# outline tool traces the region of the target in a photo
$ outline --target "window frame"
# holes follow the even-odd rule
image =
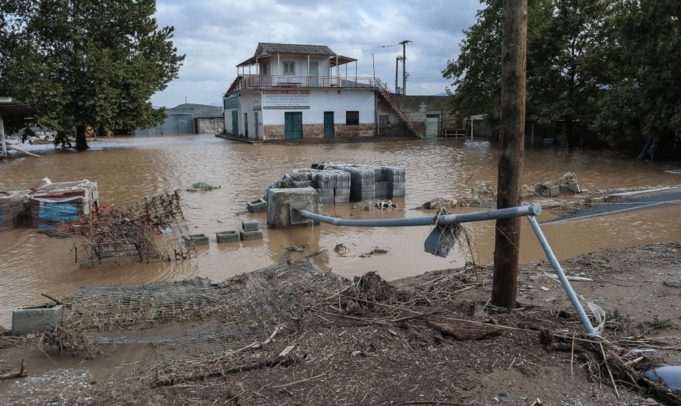
[[[346,120],[345,124],[348,126],[358,126],[360,123],[360,115],[359,111],[346,111]],[[351,116],[352,113],[356,114],[356,118]]]
[[[283,72],[281,73],[285,76],[295,76],[295,61],[283,61],[282,63],[283,67]],[[291,71],[287,73],[287,67],[289,67],[290,65]]]

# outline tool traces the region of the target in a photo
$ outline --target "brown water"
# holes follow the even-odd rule
[[[178,136],[157,138],[112,139],[90,143],[93,149],[84,153],[69,152],[51,153],[51,147],[36,148],[46,156],[0,163],[0,190],[27,188],[48,175],[54,182],[86,178],[98,182],[101,201],[122,205],[159,192],[186,188],[197,180],[222,185],[221,189],[204,193],[183,193],[184,212],[191,229],[211,236],[211,245],[200,251],[198,257],[187,262],[138,264],[81,269],[75,264],[70,241],[50,239],[30,228],[0,233],[0,324],[9,327],[12,307],[44,302],[40,292],[61,297],[84,285],[132,283],[203,276],[216,280],[263,267],[278,259],[289,245],[306,245],[305,254],[328,248],[331,257],[329,265],[335,272],[349,277],[376,269],[385,279],[394,279],[433,270],[463,265],[467,257],[459,250],[443,260],[423,252],[423,243],[430,230],[426,228],[337,228],[327,225],[291,230],[267,230],[263,241],[216,245],[213,232],[239,228],[242,219],[255,218],[264,226],[265,214],[250,215],[244,212],[246,201],[263,195],[266,186],[283,173],[322,160],[407,165],[407,198],[399,201],[400,209],[391,213],[367,212],[348,204],[327,208],[327,212],[347,217],[364,218],[383,216],[401,217],[423,215],[421,210],[408,210],[438,196],[448,197],[465,191],[480,181],[496,182],[497,149],[488,143],[445,141],[433,142],[413,141],[303,145],[252,145],[228,142],[211,136]],[[593,250],[681,239],[681,206],[669,206],[547,226],[543,229],[560,259],[572,257]],[[680,177],[664,173],[664,169],[673,169],[675,164],[639,162],[607,152],[567,152],[560,149],[526,150],[524,183],[533,183],[558,177],[567,171],[576,172],[581,187],[591,189],[681,183]],[[475,261],[489,264],[492,260],[493,222],[466,226],[473,237]],[[524,223],[521,247],[521,262],[544,259],[539,246]],[[365,258],[356,257],[378,246],[390,249],[389,254]],[[350,256],[338,257],[332,250],[337,243],[344,243],[350,250]],[[539,220],[546,220],[552,214],[546,213]]]

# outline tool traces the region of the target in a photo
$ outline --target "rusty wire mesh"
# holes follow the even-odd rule
[[[74,250],[77,262],[83,264],[87,263],[92,265],[104,262],[112,262],[136,260],[142,262],[183,260],[191,257],[191,248],[185,244],[184,237],[188,234],[184,216],[182,212],[179,193],[175,191],[146,198],[142,201],[121,209],[108,207],[103,207],[96,213],[71,225],[70,231],[74,237]]]

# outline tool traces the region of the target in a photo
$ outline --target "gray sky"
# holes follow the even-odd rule
[[[235,65],[253,55],[258,42],[278,42],[328,45],[335,53],[358,58],[358,76],[372,77],[372,52],[375,59],[376,76],[394,87],[395,57],[402,52],[397,43],[406,39],[413,41],[407,48],[408,94],[441,94],[449,84],[440,74],[446,62],[458,54],[458,46],[463,37],[462,31],[474,23],[476,10],[481,6],[477,0],[367,0],[363,1],[351,0],[317,1],[303,0],[157,0],[157,18],[160,26],[171,25],[175,27],[175,45],[186,57],[178,79],[170,83],[167,89],[152,96],[153,105],[172,107],[185,101],[206,104],[219,104],[225,91],[236,75]],[[349,72],[354,73],[354,66],[350,65]]]

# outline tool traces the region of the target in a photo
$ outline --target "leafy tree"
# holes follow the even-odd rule
[[[604,36],[611,1],[593,0],[529,0],[528,5],[527,103],[527,114],[530,119],[545,123],[563,120],[567,124],[568,140],[572,140],[571,131],[573,121],[594,116],[593,107],[600,89],[600,76],[605,63],[599,59],[597,51],[605,41]],[[501,42],[501,0],[481,0],[485,7],[478,12],[476,23],[466,31],[460,54],[456,60],[451,60],[443,71],[443,77],[453,80],[452,108],[463,115],[486,113],[493,123],[498,121],[500,104]]]
[[[151,126],[163,119],[163,111],[154,111],[149,100],[152,94],[165,88],[168,82],[176,77],[184,57],[179,55],[172,42],[173,27],[159,28],[153,16],[155,12],[155,0],[118,0],[112,1],[90,0],[41,0],[37,1],[5,0],[0,5],[3,17],[0,24],[3,49],[0,53],[0,93],[9,94],[30,104],[35,108],[37,123],[57,130],[63,136],[72,128],[76,127],[76,149],[87,149],[85,131],[87,127],[97,130]]]
[[[609,90],[599,99],[597,116],[593,128],[606,135],[611,144],[630,142],[642,134],[648,138],[639,159],[654,159],[660,144],[677,144],[681,136],[681,98],[678,91],[681,86],[681,3],[677,0],[626,0],[618,3],[613,21],[612,44],[602,58],[610,60],[615,69]]]

